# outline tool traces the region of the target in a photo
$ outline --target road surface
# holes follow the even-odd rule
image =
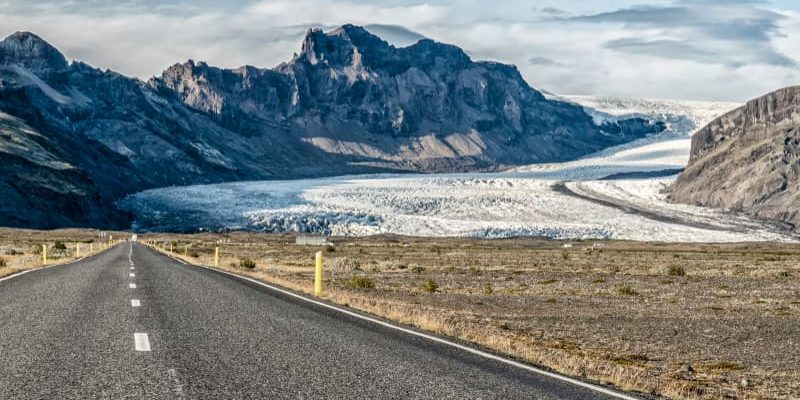
[[[140,244],[124,244],[73,264],[48,268],[0,281],[0,399],[490,399],[605,399],[613,396],[478,355],[444,344],[296,299],[263,286],[211,270],[181,264]]]

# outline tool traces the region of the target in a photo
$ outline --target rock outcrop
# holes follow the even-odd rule
[[[113,204],[129,193],[155,187],[241,180],[291,178],[370,172],[443,172],[497,170],[508,166],[572,159],[664,129],[663,124],[638,119],[597,126],[582,108],[565,102],[549,100],[525,82],[515,67],[491,62],[475,62],[460,48],[423,39],[408,47],[396,48],[360,27],[346,25],[329,33],[310,29],[297,56],[272,70],[247,66],[236,69],[223,69],[192,61],[170,67],[160,77],[144,82],[79,62],[68,62],[59,51],[32,33],[15,33],[0,43],[0,156],[3,160],[0,182],[4,202],[0,208],[0,225],[47,228],[61,226],[125,227],[127,219]]]
[[[792,230],[800,225],[800,85],[782,89],[749,102],[744,106],[718,118],[693,136],[690,163],[671,188],[670,198],[674,201],[744,212],[762,218],[785,224]]]

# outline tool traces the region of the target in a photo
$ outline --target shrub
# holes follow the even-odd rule
[[[354,289],[374,289],[375,285],[373,280],[365,276],[359,276],[354,276],[348,281],[347,286]]]
[[[479,268],[475,266],[470,266],[469,269],[469,274],[474,276],[478,276],[482,275],[483,271]]]
[[[54,250],[59,251],[64,251],[67,249],[66,245],[62,242],[58,240],[57,239],[54,243],[53,248]]]
[[[360,263],[356,260],[348,257],[339,257],[337,258],[330,258],[325,267],[327,271],[330,271],[336,273],[347,273],[355,271],[360,271],[361,269]]]
[[[8,255],[22,255],[22,253],[17,251],[14,249],[7,249],[6,251],[5,249],[5,254]]]
[[[425,268],[420,266],[416,266],[412,268],[411,267],[411,272],[418,274],[420,274],[425,271]]]
[[[666,273],[670,276],[685,276],[686,272],[684,267],[679,265],[670,265]]]
[[[190,251],[188,255],[193,258],[198,258],[199,256],[199,254],[195,251]]]
[[[635,296],[639,294],[639,293],[629,286],[624,284],[620,284],[616,286],[617,292],[622,295],[631,296]]]
[[[252,259],[246,258],[241,258],[240,261],[239,265],[241,268],[248,269],[253,269],[256,267],[256,263]]]
[[[705,365],[705,367],[712,370],[721,371],[735,371],[744,369],[740,364],[735,363],[726,361],[720,361]]]
[[[562,259],[567,260],[570,258],[570,255],[568,251],[564,250],[562,250],[561,253]]]
[[[8,266],[7,265],[7,263],[5,259],[1,257],[0,258],[0,268]]]
[[[611,356],[610,360],[617,363],[621,365],[636,366],[646,366],[646,363],[651,360],[646,354],[638,353],[634,353],[632,354],[628,354]]]
[[[325,250],[327,252],[335,252],[336,250],[334,246],[329,246],[331,245],[327,246],[326,245]]]
[[[433,280],[429,280],[423,284],[421,288],[424,292],[430,293],[434,293],[438,291],[439,287],[437,283]]]
[[[484,294],[489,295],[493,294],[493,288],[491,283],[490,282],[486,282],[484,286],[483,291]]]

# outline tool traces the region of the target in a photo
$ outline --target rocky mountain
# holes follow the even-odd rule
[[[247,66],[236,69],[223,69],[192,61],[170,67],[161,76],[144,82],[79,62],[70,62],[56,49],[32,33],[15,33],[0,43],[0,192],[5,200],[0,207],[0,225],[39,227],[75,226],[126,227],[129,217],[117,210],[113,203],[128,194],[153,187],[240,180],[290,178],[368,172],[440,172],[494,170],[515,165],[568,160],[665,129],[662,124],[640,118],[599,125],[579,106],[547,98],[527,84],[515,67],[491,62],[475,62],[459,48],[424,38],[411,46],[396,48],[361,27],[346,25],[329,33],[309,29],[299,54],[272,70]]]
[[[149,84],[175,92],[186,105],[209,115],[226,128],[250,136],[289,136],[350,164],[393,170],[433,172],[499,169],[511,165],[571,159],[663,128],[645,121],[632,121],[624,126],[596,126],[582,108],[563,102],[549,100],[528,85],[515,67],[491,62],[475,62],[458,47],[423,39],[411,46],[396,48],[362,28],[347,25],[328,33],[309,29],[298,56],[272,70],[244,67],[234,70],[225,70],[194,62],[174,65]]]
[[[785,224],[793,230],[800,225],[800,110],[800,85],[782,89],[751,101],[745,105],[715,120],[694,135],[689,165],[672,186],[670,196],[673,201],[727,209],[746,213]]]

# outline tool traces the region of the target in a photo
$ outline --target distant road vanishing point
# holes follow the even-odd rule
[[[58,266],[0,280],[0,399],[294,399],[298,398],[333,399],[606,399],[632,397],[542,371],[347,311],[305,300],[293,294],[221,272],[186,265],[138,244],[124,244],[69,265]]]

